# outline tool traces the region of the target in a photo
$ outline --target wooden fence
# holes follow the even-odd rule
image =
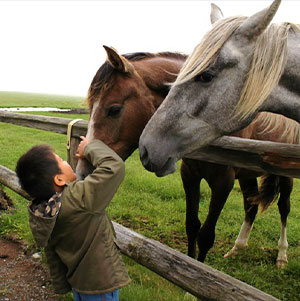
[[[114,222],[118,243],[122,253],[126,255],[180,287],[203,300],[220,300],[224,301],[245,300],[254,300],[269,301],[277,299],[255,288],[193,259],[154,240],[145,237]],[[212,145],[196,153],[191,155],[191,157],[209,161],[222,164],[244,167],[251,169],[300,178],[300,171],[296,169],[287,170],[278,168],[264,162],[263,158],[263,154],[269,152],[276,153],[280,148],[280,154],[293,160],[300,159],[300,147],[295,145],[288,145],[280,143],[267,143],[260,141],[248,140],[230,137],[223,137]],[[4,112],[0,112],[0,121],[63,134],[67,133],[67,126],[71,120],[62,118],[28,115]],[[0,182],[27,199],[28,196],[20,187],[14,172],[0,165]],[[87,121],[80,121],[73,126],[72,137],[78,140],[78,137],[86,134],[87,125]],[[74,147],[72,151],[74,153]]]
[[[204,300],[237,301],[274,301],[278,299],[259,290],[234,278],[208,266],[164,245],[157,241],[145,237],[117,223],[113,222],[117,237],[118,244],[122,253],[166,279],[194,295]],[[14,172],[0,165],[0,183],[2,183],[12,190],[28,199],[30,197],[21,189],[16,176]]]
[[[196,152],[187,155],[187,157],[205,161],[249,169],[255,171],[264,172],[286,176],[300,178],[300,168],[280,168],[272,164],[265,160],[266,154],[279,154],[279,160],[283,158],[300,165],[300,145],[280,143],[248,139],[244,139],[236,137],[225,136],[216,140],[209,146],[201,149]],[[4,122],[63,134],[67,134],[67,126],[71,119],[23,114],[4,112],[0,112],[0,122]],[[80,121],[73,125],[72,134],[72,149],[74,150],[79,140],[79,137],[86,134],[87,126],[87,121]],[[70,164],[74,167],[74,161]],[[71,159],[73,157],[71,153]]]

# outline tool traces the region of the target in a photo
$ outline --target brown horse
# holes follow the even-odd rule
[[[137,53],[125,55],[119,55],[114,49],[104,46],[107,53],[107,60],[97,72],[90,86],[88,96],[88,102],[90,110],[90,119],[88,128],[87,139],[100,139],[118,153],[125,161],[138,146],[139,138],[145,126],[153,114],[163,101],[169,91],[170,83],[174,81],[186,58],[183,54],[166,52],[157,54],[145,53]],[[272,184],[272,188],[266,195],[265,190],[259,192],[256,178],[261,175],[255,172],[189,159],[183,159],[181,167],[181,176],[186,196],[186,230],[188,238],[188,255],[196,258],[196,240],[198,244],[199,250],[198,260],[204,261],[207,253],[214,243],[216,223],[230,192],[233,187],[235,178],[239,180],[244,199],[245,219],[241,232],[231,253],[236,253],[239,248],[246,246],[250,231],[258,209],[258,204],[250,204],[249,197],[258,199],[262,195],[267,201],[267,205],[274,199],[276,188],[280,194],[278,205],[281,216],[282,226],[281,237],[279,243],[279,254],[277,260],[278,264],[287,263],[286,252],[287,247],[286,232],[286,222],[290,206],[289,201],[293,180],[289,178],[270,175],[265,175],[265,183]],[[279,141],[283,128],[287,128],[287,119],[274,119],[271,113],[262,113],[250,126],[236,135],[240,137]],[[202,227],[198,217],[200,194],[200,182],[203,178],[207,181],[212,191],[208,215]],[[79,161],[76,171],[78,177],[82,178],[91,172],[92,168],[84,161]],[[266,122],[270,128],[275,124],[281,125],[276,132],[268,130]]]

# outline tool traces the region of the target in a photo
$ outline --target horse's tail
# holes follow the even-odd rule
[[[280,191],[280,176],[268,174],[262,176],[258,195],[254,197],[251,199],[252,203],[253,204],[257,205],[261,205],[261,212],[263,212],[274,202],[278,199]]]

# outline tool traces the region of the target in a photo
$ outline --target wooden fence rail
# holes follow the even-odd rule
[[[25,114],[7,112],[3,111],[5,112],[0,112],[0,122],[10,123],[13,124],[32,128],[44,130],[63,134],[67,134],[67,125],[72,119],[53,117],[46,116]],[[80,121],[74,125],[72,133],[74,137],[79,137],[86,134],[87,128],[87,121]]]
[[[300,168],[282,169],[267,162],[264,155],[268,153],[276,153],[293,162],[300,164],[300,145],[296,145],[254,140],[225,136],[216,140],[209,146],[201,149],[186,156],[195,159],[237,167],[246,168],[254,171],[271,173],[286,176],[300,178]],[[53,117],[39,116],[24,114],[5,112],[0,112],[0,122],[4,122],[64,134],[67,132],[67,126],[71,119]],[[87,121],[80,121],[73,126],[72,135],[75,139],[79,138],[81,135],[85,135],[87,130]],[[74,166],[75,162],[71,162],[71,165]]]
[[[113,222],[117,237],[118,244],[122,253],[180,287],[203,300],[236,301],[274,301],[278,299],[236,279],[195,260],[156,241],[145,237],[117,223]],[[28,199],[28,195],[21,189],[16,176],[14,172],[0,165],[0,183],[2,182],[9,188]]]

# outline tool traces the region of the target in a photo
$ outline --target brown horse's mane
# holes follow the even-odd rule
[[[119,72],[112,67],[107,60],[99,69],[93,79],[88,91],[87,102],[91,110],[93,104],[97,99],[103,88],[104,87],[109,87],[110,82],[114,72]],[[170,58],[179,59],[186,59],[188,56],[177,52],[161,52],[157,53],[141,52],[135,52],[137,53],[122,54],[126,59],[130,61],[138,61],[151,58],[158,57]]]
[[[250,137],[253,139],[272,141],[294,144],[300,144],[300,124],[294,120],[293,120],[282,115],[268,112],[259,112],[252,124],[256,128],[254,137]],[[267,137],[270,136],[276,137],[275,141]]]

